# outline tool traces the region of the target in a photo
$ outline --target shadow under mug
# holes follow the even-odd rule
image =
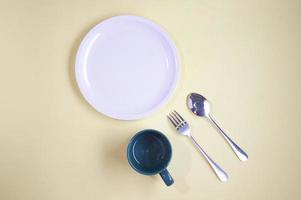
[[[173,185],[174,180],[166,169],[171,159],[172,155],[172,148],[170,143],[166,136],[162,133],[156,130],[151,129],[147,129],[139,132],[133,136],[128,145],[127,151],[127,155],[128,161],[132,168],[141,174],[146,175],[154,175],[159,174],[167,186]]]

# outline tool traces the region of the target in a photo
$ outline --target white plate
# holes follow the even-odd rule
[[[127,120],[133,120],[145,117],[158,110],[168,100],[175,89],[179,74],[179,60],[175,45],[163,29],[153,22],[144,18],[135,16],[118,16],[107,19],[95,26],[85,37],[81,43],[76,58],[76,79],[81,92],[87,101],[98,111],[106,115],[116,119]]]

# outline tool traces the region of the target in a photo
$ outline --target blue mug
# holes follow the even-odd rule
[[[132,168],[141,174],[146,175],[154,175],[159,174],[167,186],[173,185],[174,180],[166,169],[171,159],[172,155],[172,148],[170,143],[166,136],[162,133],[156,130],[150,129],[146,129],[148,130],[143,130],[139,132],[135,135],[133,137],[130,141],[128,145],[127,151],[127,155],[128,161]]]

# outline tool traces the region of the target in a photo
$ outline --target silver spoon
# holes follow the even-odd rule
[[[188,95],[187,100],[187,104],[190,110],[196,115],[202,117],[206,117],[219,131],[224,138],[228,143],[234,152],[241,161],[247,161],[248,159],[248,155],[226,134],[210,115],[210,107],[209,103],[205,97],[199,94],[195,93],[192,93]]]

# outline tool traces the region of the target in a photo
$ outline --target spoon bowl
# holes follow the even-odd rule
[[[203,96],[196,93],[190,93],[187,97],[187,104],[189,108],[192,112],[198,116],[204,117],[202,116],[208,116],[210,112],[210,105],[206,98]]]

